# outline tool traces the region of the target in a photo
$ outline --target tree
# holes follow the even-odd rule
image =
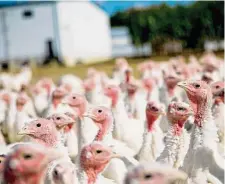
[[[127,11],[118,13],[111,17],[111,22],[112,26],[128,26],[130,33],[133,43],[137,46],[142,45],[146,43],[151,42],[153,46],[156,50],[165,42],[169,40],[178,40],[182,41],[184,47],[193,48],[202,47],[204,39],[224,39],[224,1],[207,1],[205,2],[196,2],[191,5],[187,6],[179,6],[171,7],[165,4],[162,4],[158,6],[153,6],[141,9],[131,9]]]

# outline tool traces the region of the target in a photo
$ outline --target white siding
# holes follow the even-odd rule
[[[42,4],[40,5],[28,5],[12,7],[1,9],[0,11],[5,11],[6,17],[7,29],[7,33],[9,40],[9,58],[6,59],[16,59],[37,58],[41,58],[45,56],[46,48],[46,40],[54,38],[53,23],[52,4]],[[33,16],[29,18],[24,18],[23,13],[26,9],[33,12]],[[0,47],[0,60],[5,59],[2,53],[1,44]],[[0,31],[0,41],[1,39],[1,33]]]
[[[64,58],[65,58],[71,61],[67,64],[73,64],[76,59],[84,60],[92,60],[109,58],[111,55],[111,37],[110,30],[109,19],[105,12],[104,12],[90,2],[84,2],[78,1],[76,2],[59,2],[57,5],[60,35],[60,45],[62,54]]]

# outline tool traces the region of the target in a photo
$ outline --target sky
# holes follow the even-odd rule
[[[158,5],[162,3],[165,3],[171,6],[178,5],[187,5],[194,2],[194,1],[159,1],[152,1],[148,0],[142,1],[126,1],[128,0],[120,1],[114,1],[110,0],[106,1],[98,0],[100,1],[94,0],[93,1],[99,4],[101,8],[105,10],[109,15],[112,15],[119,11],[125,10],[134,7],[143,7],[153,5]]]
[[[153,5],[157,5],[162,3],[166,3],[169,5],[173,6],[178,4],[181,5],[187,5],[194,2],[194,0],[190,1],[184,1],[180,0],[174,1],[167,1],[163,0],[159,1],[153,0],[147,0],[143,1],[139,0],[134,1],[122,0],[115,1],[113,0],[89,0],[96,3],[111,16],[112,15],[119,11],[121,11],[134,7],[143,7]],[[3,4],[12,4],[17,3],[23,1],[21,0],[14,1],[8,0],[0,0],[0,5]],[[35,1],[33,0],[22,0],[25,1]],[[76,0],[72,0],[70,1],[74,1]],[[45,0],[42,0],[43,1]]]

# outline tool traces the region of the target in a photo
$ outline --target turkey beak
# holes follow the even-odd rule
[[[111,158],[121,158],[122,156],[117,153],[114,151],[113,150]]]
[[[60,129],[61,129],[68,125],[73,124],[75,123],[75,119],[74,121],[71,117],[67,116],[65,122],[61,124],[60,123],[57,127]]]
[[[185,81],[182,81],[178,83],[177,86],[182,87],[180,88],[186,89],[188,85],[189,84]]]
[[[85,117],[89,117],[87,118],[95,119],[95,117],[92,112],[92,111],[91,107],[90,109],[87,109],[89,110],[82,115]]]
[[[21,135],[28,135],[32,133],[32,131],[31,133],[26,125],[21,129],[23,130],[21,130],[16,134]]]
[[[67,115],[66,120],[66,121],[65,125],[72,124],[76,123],[75,122],[75,120],[71,117]]]

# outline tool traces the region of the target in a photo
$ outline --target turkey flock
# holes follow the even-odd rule
[[[31,84],[32,70],[28,66],[22,67],[19,74],[0,73],[0,128],[0,184],[7,184],[156,184],[220,184],[224,183],[224,98],[224,60],[211,53],[205,53],[198,59],[194,56],[190,56],[187,63],[181,55],[164,62],[155,62],[149,59],[137,65],[140,77],[135,79],[133,70],[125,58],[116,59],[115,66],[111,77],[104,72],[90,67],[84,80],[73,74],[60,75],[59,69],[59,80],[55,84],[51,78],[41,77],[35,84]]]

